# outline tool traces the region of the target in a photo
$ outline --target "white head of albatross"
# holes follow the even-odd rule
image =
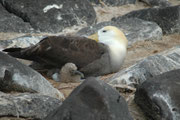
[[[99,30],[98,31],[98,32],[88,37],[89,38],[94,40],[100,43],[102,43],[108,46],[109,48],[109,52],[111,61],[111,65],[113,69],[112,71],[114,71],[114,72],[120,69],[121,66],[124,61],[126,54],[128,43],[128,41],[123,32],[116,27],[114,26],[107,26]]]

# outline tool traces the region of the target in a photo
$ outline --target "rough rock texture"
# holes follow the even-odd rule
[[[167,7],[171,5],[172,4],[167,1],[169,0],[140,0],[146,3],[151,6],[158,6],[163,7]]]
[[[78,35],[87,36],[92,34],[96,32],[100,29],[105,26],[112,25],[117,27],[122,30],[125,34],[128,40],[128,44],[130,45],[138,41],[153,40],[158,40],[162,38],[162,30],[156,23],[142,20],[140,19],[134,18],[130,18],[128,19],[119,19],[115,22],[110,22],[112,21],[106,22],[104,22],[97,24],[96,25],[84,28],[77,32]]]
[[[36,30],[43,32],[53,32],[51,33],[61,32],[64,28],[75,25],[83,23],[91,24],[95,22],[96,15],[94,10],[91,4],[86,0],[59,0],[17,0],[0,0],[1,4],[11,13],[12,13],[21,18],[26,22],[30,23],[31,26]]]
[[[23,33],[32,32],[33,30],[33,29],[30,24],[25,22],[20,18],[16,16],[13,14],[8,13],[3,7],[0,3],[0,32],[16,32]]]
[[[46,37],[44,36],[22,36],[14,39],[8,40],[0,40],[0,51],[3,49],[13,47],[15,48],[20,47],[22,48],[29,47],[29,46],[37,44],[38,42],[44,38]]]
[[[89,1],[96,4],[103,4],[104,3],[106,5],[115,6],[119,6],[127,4],[135,4],[136,0],[87,0]]]
[[[22,93],[15,95],[6,94],[1,92],[0,93],[0,117],[9,116],[21,117],[30,118],[41,119],[45,117],[52,111],[56,109],[63,103],[59,100],[58,99],[43,95],[37,94]]]
[[[144,82],[147,78],[155,76],[171,70],[180,69],[180,58],[179,60],[180,54],[180,46],[178,46],[159,54],[152,56],[150,56],[140,61],[134,65],[130,67],[120,71],[112,76],[113,77],[108,78],[106,81],[112,84],[122,84],[131,85],[135,87],[136,85]]]
[[[180,102],[179,104],[180,98],[180,70],[172,70],[174,71],[167,72],[149,79],[140,85],[137,90],[135,94],[135,102],[141,107],[143,112],[152,120],[179,120],[180,118]]]
[[[168,34],[173,33],[180,32],[180,5],[176,6],[161,8],[150,8],[141,10],[133,11],[129,13],[124,15],[125,16],[121,16],[116,18],[112,18],[112,21],[119,21],[119,19],[126,18],[138,18],[149,21],[153,21],[157,23],[162,29],[164,34]]]
[[[26,67],[28,66],[22,64],[14,58],[5,54],[1,52],[0,53],[0,79],[1,77],[0,84],[0,90],[5,90],[5,92],[15,91],[22,92],[33,92],[35,91],[48,96],[55,97],[60,99],[64,99],[64,97],[62,93],[61,93],[56,89],[43,77],[40,74],[29,67]]]
[[[81,85],[77,87],[63,103],[58,109],[50,113],[45,119],[46,120],[132,120],[128,110],[127,105],[123,97],[114,89],[113,88],[102,81],[94,78],[90,78],[86,80],[81,84]]]

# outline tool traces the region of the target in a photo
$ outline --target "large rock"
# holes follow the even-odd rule
[[[96,32],[100,29],[105,26],[112,25],[117,27],[122,30],[125,34],[128,40],[128,44],[130,45],[138,41],[153,40],[158,40],[162,38],[162,31],[161,29],[156,23],[142,20],[140,19],[134,18],[130,18],[128,19],[119,19],[118,21],[114,22],[108,21],[110,22],[104,22],[97,24],[96,25],[84,28],[77,32],[78,36],[79,35],[87,36],[92,34]]]
[[[47,96],[55,97],[60,99],[64,99],[64,97],[62,93],[61,93],[56,89],[42,76],[39,73],[16,60],[16,59],[1,52],[0,53],[0,79],[1,77],[0,84],[0,90],[6,92],[14,91],[23,92],[38,92],[44,95],[49,95]]]
[[[29,22],[33,28],[42,32],[51,32],[55,33],[60,32],[65,28],[70,26],[77,25],[83,23],[91,24],[95,22],[96,15],[94,10],[91,4],[86,0],[59,0],[33,0],[0,0],[2,4],[9,12],[14,14],[21,18],[26,22]]]
[[[20,18],[16,16],[13,14],[9,13],[5,10],[1,4],[0,5],[0,32],[16,32],[23,33],[32,32],[33,30],[33,29],[29,23],[25,22]]]
[[[135,4],[136,2],[136,0],[87,0],[89,1],[96,4],[103,4],[113,6],[119,6],[127,4]]]
[[[147,80],[147,78],[164,73],[165,72],[177,69],[180,69],[180,58],[179,60],[180,54],[180,45],[179,47],[175,47],[162,53],[156,55],[150,56],[141,60],[134,65],[130,67],[120,71],[112,76],[113,77],[108,78],[106,81],[112,84],[123,84],[130,85],[134,87],[136,87],[137,84],[140,84]]]
[[[151,6],[156,6],[163,7],[167,7],[171,5],[168,1],[169,0],[140,0],[146,3]]]
[[[0,117],[4,117],[4,116],[8,117],[9,116],[28,118],[38,119],[42,119],[47,116],[50,112],[56,109],[63,103],[59,100],[58,99],[43,95],[37,94],[22,93],[15,95],[6,94],[1,92],[0,93]]]
[[[127,104],[123,97],[114,89],[113,88],[102,81],[94,78],[90,78],[86,80],[81,84],[81,85],[77,87],[63,103],[58,109],[50,113],[45,119],[46,120],[132,120],[127,107]]]
[[[156,22],[162,29],[164,34],[176,33],[176,32],[180,33],[180,5],[178,5],[176,6],[160,8],[150,8],[141,10],[133,11],[129,13],[122,16],[116,18],[112,18],[112,21],[119,21],[119,19],[126,18],[139,18],[144,20]]]
[[[140,85],[137,90],[135,94],[135,102],[141,107],[143,112],[152,120],[179,120],[180,118],[180,102],[179,104],[180,98],[180,70],[172,70],[174,71],[167,72],[149,79]]]
[[[6,40],[0,40],[0,51],[6,48],[14,47],[15,48],[20,48],[18,47],[23,48],[28,47],[36,44],[41,40],[47,36],[35,36],[25,35],[27,36],[22,36],[14,39]]]

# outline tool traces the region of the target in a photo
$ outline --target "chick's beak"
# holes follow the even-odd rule
[[[88,37],[88,38],[96,41],[96,42],[100,41],[98,39],[98,33],[94,33],[96,34],[93,34],[89,36]]]
[[[84,74],[81,72],[77,70],[72,70],[71,73],[72,76],[78,75],[82,77],[80,78],[84,78]]]

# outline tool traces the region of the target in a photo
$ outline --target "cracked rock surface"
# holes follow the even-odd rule
[[[156,76],[152,77],[154,78],[149,78],[137,88],[135,95],[135,102],[138,104],[149,119],[158,120],[179,120],[180,118],[180,102],[179,104],[180,98],[180,69],[176,70],[173,70],[169,72],[166,72],[160,75]]]
[[[180,53],[180,46],[178,46],[171,49],[158,54],[152,56],[148,56],[148,57],[141,60],[135,64],[123,70],[116,73],[111,77],[106,80],[108,82],[112,84],[123,84],[130,85],[134,87],[136,87],[136,85],[140,84],[147,80],[147,78],[162,74],[162,73],[177,69],[180,69],[180,59],[179,61]]]
[[[33,30],[33,29],[29,23],[28,22],[24,22],[23,19],[22,19],[11,13],[7,13],[9,12],[7,11],[6,10],[0,3],[0,31],[3,32],[17,32],[21,33],[22,32],[26,33],[34,31]]]
[[[79,0],[75,0],[77,1],[71,0],[67,0],[69,1],[63,0],[45,0],[47,1],[41,0],[34,1],[30,0],[0,0],[0,2],[3,6],[9,13],[13,13],[15,15],[19,17],[25,22],[29,23],[30,24],[32,28],[39,32],[49,32],[54,33],[61,32],[64,28],[84,23],[90,25],[94,23],[95,21],[96,15],[93,7],[88,1],[84,0],[85,1]]]
[[[48,114],[62,104],[63,103],[59,100],[58,99],[43,95],[39,94],[21,93],[13,95],[2,93],[4,92],[0,92],[0,117],[5,116],[10,116],[27,118],[36,119],[40,119],[44,118]]]
[[[46,120],[133,120],[129,112],[126,101],[125,100],[118,92],[109,85],[102,81],[98,79],[92,77],[87,79],[72,92],[69,97],[65,100],[61,106],[49,114],[45,119]]]
[[[103,4],[113,6],[117,6],[129,4],[135,4],[136,2],[136,0],[100,0],[102,1],[98,0],[87,0],[89,1],[96,4]]]
[[[129,46],[138,41],[155,40],[160,40],[162,37],[162,30],[156,23],[139,19],[137,18],[127,18],[123,19],[120,19],[115,22],[112,21],[102,22],[92,26],[88,27],[82,29],[77,32],[77,35],[88,36],[94,33],[98,30],[105,26],[111,25],[116,26],[124,32],[128,40],[128,44]]]
[[[19,62],[19,61],[12,57],[1,52],[0,53],[0,80],[0,91],[7,92],[15,91],[20,92],[35,92],[35,91],[42,94],[61,99],[65,99],[64,98],[63,94],[53,87],[42,75],[31,68]]]
[[[137,18],[149,21],[152,21],[156,23],[161,27],[164,34],[180,33],[180,5],[176,5],[178,6],[174,6],[159,8],[151,8],[145,9],[134,11],[133,11],[122,16],[116,17],[111,20],[115,22],[118,21],[123,18]]]
[[[153,6],[166,7],[171,6],[171,3],[167,0],[140,0],[151,6]]]

